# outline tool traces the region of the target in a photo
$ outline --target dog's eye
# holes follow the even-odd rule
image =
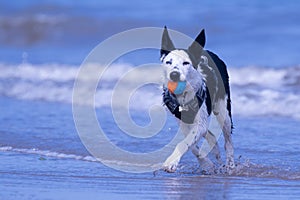
[[[189,65],[191,63],[186,61],[182,63],[184,64],[182,65]]]
[[[173,63],[170,61],[166,61],[167,66],[168,65],[171,65]]]

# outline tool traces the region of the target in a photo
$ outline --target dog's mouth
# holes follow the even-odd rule
[[[180,73],[177,71],[174,71],[170,72],[170,73],[169,77],[170,75],[170,80],[174,82],[176,82],[180,81]]]
[[[170,92],[177,95],[182,94],[186,87],[186,82],[184,78],[180,72],[181,71],[176,70],[172,70],[169,74],[168,88]]]
[[[178,95],[182,94],[184,91],[186,87],[186,83],[185,81],[181,81],[177,82],[169,81],[167,87],[168,85],[168,90],[172,93]]]

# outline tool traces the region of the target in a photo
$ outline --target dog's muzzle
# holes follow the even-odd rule
[[[170,74],[170,79],[175,82],[178,82],[180,79],[180,73],[177,71],[172,71]]]

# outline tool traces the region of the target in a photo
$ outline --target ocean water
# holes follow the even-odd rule
[[[299,1],[289,0],[284,2],[276,1],[190,1],[186,2],[166,0],[162,2],[118,1],[38,1],[0,1],[0,188],[0,199],[116,199],[127,197],[136,199],[300,199],[300,127],[300,79],[299,44],[300,26]],[[114,169],[98,161],[86,147],[74,121],[74,106],[92,109],[101,127],[112,144],[128,152],[147,153],[160,149],[170,142],[175,135],[178,128],[176,120],[163,109],[164,119],[162,126],[153,137],[138,138],[128,135],[120,125],[132,123],[141,127],[145,127],[154,122],[149,111],[156,106],[161,106],[161,89],[159,82],[163,72],[157,67],[142,67],[149,63],[159,63],[159,49],[145,49],[131,52],[118,58],[108,67],[99,63],[90,64],[86,76],[78,77],[81,65],[89,54],[98,44],[115,34],[132,28],[149,27],[163,27],[164,25],[194,38],[202,28],[206,29],[207,39],[206,48],[216,52],[227,64],[230,77],[234,126],[233,139],[235,149],[236,171],[231,175],[221,172],[209,175],[203,174],[196,160],[191,153],[187,153],[183,158],[176,173],[169,174],[160,170],[141,173],[130,173]],[[95,99],[87,100],[85,92],[80,99],[74,99],[74,84],[77,80],[88,87],[95,82],[99,81],[94,89]],[[123,99],[127,102],[125,112],[132,120],[128,122],[125,117],[111,109],[115,106],[123,111]],[[108,150],[104,151],[114,166],[124,164]],[[224,161],[223,138],[219,139],[223,161]],[[97,77],[98,72],[103,72],[102,77]],[[121,90],[117,90],[117,84],[122,85]],[[116,117],[121,117],[121,122],[116,122]],[[129,93],[129,99],[124,98]]]
[[[127,3],[119,0],[103,1],[90,0],[83,2],[74,2],[70,0],[62,0],[45,1],[31,0],[16,3],[12,1],[0,1],[0,40],[1,44],[0,53],[0,61],[20,64],[24,52],[27,56],[27,60],[31,63],[39,63],[59,62],[73,64],[79,64],[93,48],[101,42],[114,34],[133,28],[142,27],[162,27],[166,25],[171,28],[193,37],[197,35],[203,27],[207,31],[207,48],[217,52],[226,62],[230,66],[236,66],[255,65],[273,67],[293,66],[299,64],[298,58],[299,46],[297,42],[299,38],[299,2],[295,0],[288,0],[283,3],[279,0],[265,1],[256,0],[252,1],[240,0],[218,1],[201,1],[193,0],[186,2],[167,0],[160,2],[147,3],[134,0]],[[157,58],[157,54],[143,56],[143,62],[152,62]],[[127,61],[132,63],[133,59]]]

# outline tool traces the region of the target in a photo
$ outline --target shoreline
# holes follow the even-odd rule
[[[272,199],[276,198],[289,199],[300,197],[300,192],[298,189],[300,186],[299,180],[287,180],[272,178],[264,178],[240,176],[226,176],[190,175],[178,176],[162,172],[154,177],[152,173],[140,174],[132,174],[115,171],[106,167],[99,163],[84,162],[76,160],[47,158],[41,161],[36,155],[13,153],[6,153],[0,152],[0,157],[1,163],[7,162],[5,168],[1,167],[0,172],[2,174],[0,190],[1,189],[0,199],[71,199],[100,198],[111,199],[128,197],[134,199],[156,199],[174,198],[176,199],[187,198],[232,199]],[[19,168],[16,164],[23,166],[25,168]]]

